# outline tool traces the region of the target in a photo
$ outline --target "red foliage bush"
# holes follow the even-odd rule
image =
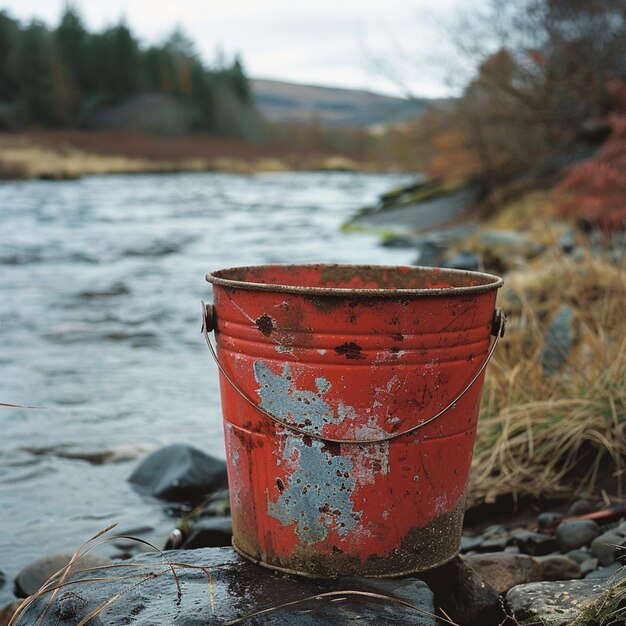
[[[626,227],[626,113],[626,84],[622,81],[613,80],[609,86],[609,90],[614,100],[613,112],[609,119],[612,129],[610,134],[594,157],[582,163],[575,165],[568,169],[565,177],[557,188],[557,192],[565,192],[567,199],[559,206],[562,213],[573,217],[584,224],[597,225],[605,231],[622,230]]]

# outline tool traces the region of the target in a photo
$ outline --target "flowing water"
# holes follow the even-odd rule
[[[175,442],[187,442],[223,459],[222,432],[217,374],[200,334],[200,299],[210,300],[210,287],[203,281],[206,271],[235,265],[307,262],[406,264],[415,259],[414,251],[381,248],[373,235],[342,234],[338,227],[355,209],[374,202],[378,194],[412,179],[406,176],[341,173],[287,173],[244,177],[212,173],[96,177],[64,182],[15,182],[0,184],[0,402],[36,405],[41,409],[20,410],[0,407],[0,567],[8,581],[0,590],[0,604],[11,597],[13,577],[21,567],[39,556],[73,550],[92,534],[116,521],[120,532],[137,532],[161,544],[176,522],[161,503],[138,496],[125,481],[140,458],[156,448]]]

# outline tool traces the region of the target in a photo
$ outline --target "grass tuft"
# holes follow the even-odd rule
[[[501,495],[551,497],[591,494],[606,486],[606,468],[610,468],[612,496],[624,497],[622,481],[626,460],[626,339],[624,331],[624,313],[626,309],[626,279],[622,268],[589,254],[579,261],[554,252],[552,261],[542,260],[510,275],[499,302],[509,317],[507,334],[496,353],[487,374],[477,436],[468,505],[494,501]],[[573,346],[560,368],[551,375],[542,368],[542,353],[549,323],[563,304],[575,311],[572,322]]]

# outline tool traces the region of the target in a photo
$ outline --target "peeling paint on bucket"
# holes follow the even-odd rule
[[[396,576],[431,568],[450,560],[459,548],[466,486],[470,466],[483,374],[449,409],[445,410],[487,359],[499,278],[485,274],[433,268],[365,266],[302,265],[245,267],[217,271],[206,276],[213,290],[218,359],[231,381],[220,375],[220,381],[233,520],[233,544],[241,554],[268,567],[313,576]],[[428,420],[444,409],[439,419]]]

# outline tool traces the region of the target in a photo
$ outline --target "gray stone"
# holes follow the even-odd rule
[[[42,626],[73,626],[108,599],[134,585],[134,590],[108,606],[96,617],[106,626],[172,624],[183,626],[212,626],[291,602],[297,602],[244,622],[285,626],[296,624],[304,626],[345,624],[358,626],[383,624],[435,626],[433,594],[423,581],[412,578],[392,580],[358,578],[334,580],[321,580],[292,576],[271,571],[243,560],[230,548],[208,548],[195,550],[164,552],[165,558],[174,562],[182,593],[177,598],[177,588],[162,555],[145,555],[123,563],[145,565],[146,579],[137,585],[137,579],[77,583],[61,591],[46,613]],[[379,594],[410,603],[414,609],[390,600],[346,593],[320,599],[304,600],[309,596],[351,590]],[[129,567],[118,566],[99,573],[109,577],[129,575]],[[40,615],[48,599],[43,597],[36,601],[29,614]]]
[[[509,539],[507,536],[502,536],[500,537],[493,537],[485,540],[477,551],[489,553],[494,552],[500,552],[504,550],[508,543]]]
[[[592,520],[573,520],[562,522],[557,528],[555,534],[559,550],[564,553],[590,544],[601,532],[600,526]]]
[[[232,537],[232,521],[231,517],[222,516],[218,517],[209,517],[201,518],[194,522],[189,535],[182,545],[182,549],[192,549],[212,547],[225,547],[231,545]]]
[[[566,514],[566,517],[576,516],[581,515],[585,515],[597,511],[598,509],[596,505],[589,501],[584,499],[581,499],[574,502],[569,508]]]
[[[425,581],[435,594],[435,602],[438,607],[442,608],[451,619],[457,623],[464,625],[499,626],[506,617],[503,610],[498,592],[489,585],[462,557],[457,557],[441,567],[419,574],[420,578]]]
[[[68,564],[72,558],[72,554],[58,554],[43,557],[31,563],[22,569],[15,578],[15,594],[19,597],[26,597],[35,593],[49,578]],[[70,572],[96,567],[100,567],[111,564],[111,560],[103,557],[99,557],[86,554],[74,563],[71,568]]]
[[[575,333],[573,324],[574,316],[574,312],[572,308],[566,305],[562,305],[548,326],[545,338],[541,357],[542,367],[547,374],[551,374],[558,370],[565,362],[573,346]]]
[[[582,577],[581,566],[575,561],[566,556],[558,555],[548,555],[544,556],[536,557],[542,568],[542,580],[547,581],[555,581],[579,579]]]
[[[517,533],[514,539],[515,543],[523,553],[533,556],[540,556],[549,554],[557,549],[556,538],[551,535],[526,531],[522,531]]]
[[[534,582],[542,580],[542,568],[535,558],[525,555],[497,552],[495,553],[474,555],[465,557],[465,562],[473,569],[490,585],[500,594],[504,593],[516,585],[529,582]]]
[[[566,556],[575,561],[579,564],[581,564],[587,560],[592,556],[589,550],[583,549],[576,549],[567,552]]]
[[[587,576],[598,568],[599,562],[597,558],[589,558],[585,560],[580,564],[581,573],[583,577],[587,577]]]
[[[477,271],[481,269],[482,265],[482,261],[480,256],[474,252],[468,251],[462,251],[457,254],[444,260],[441,265],[442,267],[472,271]]]
[[[542,626],[566,626],[577,616],[584,605],[598,596],[606,589],[606,585],[599,582],[587,580],[530,583],[516,586],[506,594],[506,604],[515,619],[522,623],[531,623],[531,619],[538,620]]]
[[[605,566],[610,564],[615,561],[618,557],[625,553],[626,541],[624,534],[617,529],[613,529],[606,532],[595,538],[591,545],[591,552],[593,556],[599,560],[600,564]]]
[[[624,570],[624,563],[617,561],[607,566],[592,571],[585,576],[585,579],[607,579],[611,578],[613,582],[626,578],[626,570]]]
[[[169,501],[185,502],[201,498],[214,491],[227,486],[226,462],[209,456],[199,450],[185,444],[174,444],[157,450],[142,461],[129,478],[129,481],[140,493]]]
[[[480,535],[473,537],[462,535],[461,541],[460,552],[464,553],[477,550],[483,544],[484,540],[483,536]]]
[[[485,539],[490,539],[496,537],[501,538],[499,537],[507,536],[508,532],[506,526],[499,524],[492,524],[485,528],[482,534]]]
[[[419,240],[414,237],[399,235],[392,235],[385,238],[381,243],[382,246],[391,248],[414,249],[418,246]]]

